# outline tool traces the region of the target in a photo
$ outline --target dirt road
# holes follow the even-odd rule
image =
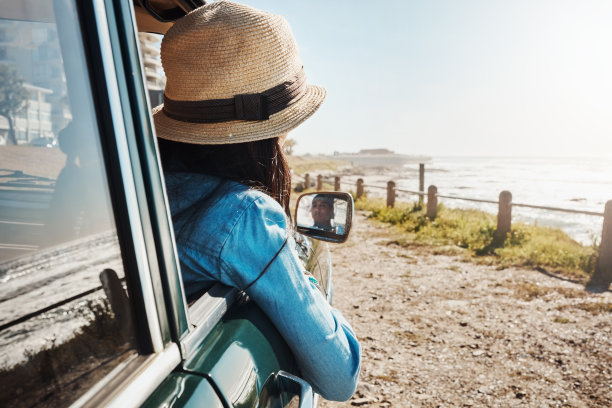
[[[594,294],[586,292],[580,284],[538,271],[511,268],[497,271],[495,267],[462,262],[461,256],[436,255],[431,248],[403,248],[389,242],[388,226],[371,222],[361,213],[357,213],[349,241],[343,245],[330,245],[334,263],[335,283],[334,306],[340,309],[352,324],[361,341],[363,352],[362,372],[358,389],[352,400],[344,403],[321,402],[322,407],[364,406],[369,407],[567,407],[612,407],[612,293]]]

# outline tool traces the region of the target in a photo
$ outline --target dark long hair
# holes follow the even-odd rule
[[[262,140],[242,143],[219,145],[201,145],[175,142],[163,139],[158,139],[161,161],[164,169],[206,174],[229,180],[233,180],[268,194],[282,206],[286,214],[290,217],[289,199],[291,188],[291,176],[289,166],[285,157],[279,138],[271,138]]]

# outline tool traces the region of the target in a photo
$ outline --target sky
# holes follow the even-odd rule
[[[402,154],[438,156],[507,156],[612,157],[612,0],[403,0],[371,1],[349,0],[248,0],[248,5],[284,16],[292,27],[309,82],[325,87],[328,91],[327,99],[317,113],[289,135],[297,141],[296,154],[312,153],[354,152],[370,148],[388,148]]]

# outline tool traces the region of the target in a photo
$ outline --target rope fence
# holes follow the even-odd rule
[[[501,192],[497,201],[450,195],[439,194],[436,185],[430,185],[425,192],[424,187],[424,164],[419,164],[419,190],[398,189],[394,181],[388,181],[386,186],[365,184],[363,179],[359,178],[356,183],[356,189],[355,200],[363,197],[365,193],[365,188],[387,190],[386,203],[388,207],[394,207],[398,193],[410,194],[419,196],[419,204],[424,205],[424,196],[427,196],[426,211],[427,217],[432,220],[437,217],[438,203],[438,198],[460,200],[498,205],[497,222],[495,238],[503,241],[511,231],[512,225],[512,207],[521,207],[534,209],[604,217],[598,260],[595,272],[590,282],[590,286],[607,289],[612,282],[612,200],[607,201],[603,212],[587,211],[556,207],[512,202],[512,192],[505,190]],[[334,191],[340,191],[341,181],[340,176],[326,177],[318,175],[316,179],[316,191],[322,191],[324,182],[334,185]],[[307,189],[312,186],[309,173],[304,176],[304,184]]]

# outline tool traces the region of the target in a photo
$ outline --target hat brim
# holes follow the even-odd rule
[[[305,94],[297,101],[283,110],[270,116],[268,120],[256,121],[235,121],[215,123],[194,123],[178,121],[167,116],[163,110],[163,104],[153,108],[153,116],[157,137],[173,141],[194,144],[221,144],[242,143],[276,137],[286,134],[315,113],[322,103],[326,95],[326,90],[318,86],[308,84]]]

